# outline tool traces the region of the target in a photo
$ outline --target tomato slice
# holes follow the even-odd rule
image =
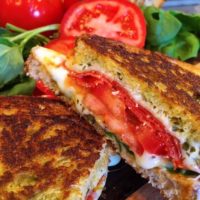
[[[90,110],[98,116],[102,118],[106,125],[110,130],[116,134],[136,153],[140,155],[145,151],[152,154],[162,156],[168,158],[173,162],[175,167],[182,167],[182,157],[180,145],[178,139],[171,135],[165,128],[158,119],[157,119],[148,111],[136,103],[126,90],[118,83],[110,80],[105,76],[95,71],[91,71],[87,72],[72,72],[71,76],[75,83],[80,87],[84,88],[84,91],[87,90],[84,103]],[[87,82],[85,81],[90,80]]]
[[[66,12],[63,19],[61,23],[61,27],[60,32],[61,37],[76,37],[86,33],[91,34],[95,34],[100,36],[114,39],[125,43],[131,45],[139,47],[143,47],[145,43],[146,31],[146,26],[145,19],[141,10],[136,5],[125,0],[86,0],[79,3],[75,4]]]

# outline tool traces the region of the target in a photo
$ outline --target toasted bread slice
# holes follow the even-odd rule
[[[97,185],[101,188],[96,188],[101,190],[105,182],[105,177],[107,172],[108,158],[107,148],[104,139],[87,123],[61,102],[57,100],[52,100],[44,98],[30,97],[1,97],[0,113],[0,195],[0,199],[4,200],[11,199],[27,200],[28,199],[36,200],[47,199],[85,199],[89,191],[93,190]]]

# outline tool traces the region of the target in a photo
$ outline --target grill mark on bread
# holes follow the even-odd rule
[[[49,188],[59,185],[60,189],[63,193],[62,199],[66,198],[70,193],[71,189],[70,187],[78,182],[79,178],[89,174],[89,169],[93,167],[95,161],[99,159],[102,146],[105,142],[102,136],[96,133],[94,129],[80,117],[58,100],[43,99],[35,97],[12,97],[13,99],[6,97],[0,97],[2,103],[0,106],[1,113],[2,113],[5,108],[8,112],[15,108],[15,114],[6,116],[6,115],[0,113],[0,166],[7,170],[1,175],[0,173],[0,190],[1,196],[7,199],[26,199],[31,197],[39,191],[43,191]],[[17,177],[25,173],[31,174],[36,180],[36,184],[21,187],[21,190],[15,193],[6,191],[6,187],[11,183],[15,181]],[[42,113],[36,104],[40,102],[42,107],[44,106],[49,109],[43,111]],[[30,102],[38,112],[30,110],[29,109]],[[23,105],[18,104],[19,103],[22,99]],[[63,158],[65,163],[66,164],[61,163]],[[22,114],[20,114],[20,109],[22,109]],[[60,115],[61,110],[64,115]]]
[[[165,91],[159,91],[163,97],[171,102],[187,109],[191,113],[195,115],[200,119],[200,106],[198,98],[195,97],[199,94],[199,89],[200,77],[197,75],[181,68],[175,63],[176,61],[160,54],[156,52],[151,52],[146,50],[131,48],[135,50],[133,52],[130,47],[127,47],[121,43],[112,41],[95,35],[91,36],[84,36],[79,39],[82,40],[93,49],[104,56],[108,56],[114,60],[122,66],[133,76],[142,81],[147,83],[150,88],[158,89],[156,83],[162,83],[166,87]],[[130,48],[128,52],[126,48]]]
[[[56,153],[56,148],[62,147],[67,145],[68,143],[67,139],[73,140],[84,141],[80,147],[85,146],[80,149],[79,146],[75,148],[73,154],[68,155],[80,156],[80,154],[76,155],[76,153],[81,153],[81,149],[87,151],[91,150],[91,146],[93,146],[94,142],[97,143],[97,148],[101,148],[101,144],[102,143],[98,144],[98,140],[102,138],[98,135],[94,138],[86,139],[87,133],[85,132],[89,131],[79,124],[79,120],[71,120],[63,116],[49,117],[33,117],[29,116],[29,120],[22,116],[0,116],[0,123],[5,126],[2,131],[0,136],[1,140],[1,157],[5,163],[7,165],[11,167],[23,165],[27,160],[32,158],[38,155],[38,154],[49,153],[53,154]],[[32,121],[34,122],[43,123],[43,126],[31,136],[31,138],[26,142],[27,134],[26,130],[28,126],[32,126]],[[55,124],[56,127],[62,127],[62,130],[54,130],[56,133],[56,135],[46,139],[41,138],[46,132],[51,130]],[[94,130],[90,130],[91,134],[95,134]],[[63,152],[62,155],[66,155]],[[10,127],[8,129],[5,127]],[[72,149],[69,150],[72,151]]]
[[[0,115],[11,115],[18,114],[23,115],[21,114],[40,115],[47,115],[45,116],[52,115],[56,116],[59,115],[72,115],[73,113],[70,108],[66,103],[66,106],[63,102],[59,101],[56,101],[53,99],[39,97],[35,98],[35,100],[28,103],[29,107],[26,107],[29,97],[25,96],[15,97],[4,97],[0,96],[0,102],[1,100],[0,109]],[[52,107],[56,107],[56,113],[55,111]],[[24,107],[22,106],[25,105]]]

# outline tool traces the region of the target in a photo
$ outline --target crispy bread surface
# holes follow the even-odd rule
[[[71,110],[66,107],[61,101],[34,97],[1,97],[0,114],[0,199],[4,200],[21,200],[30,199],[35,200],[40,199],[82,199],[92,185],[89,181],[93,181],[99,170],[105,170],[107,163],[107,156],[105,152],[105,141],[101,136],[95,133],[95,130]],[[29,105],[31,108],[29,111]]]
[[[43,98],[36,97],[35,99],[31,101],[32,98],[25,96],[16,96],[4,97],[0,96],[0,115],[28,115],[50,116],[57,116],[61,115],[70,116],[74,115],[76,118],[77,116],[71,109],[69,105],[62,103],[64,102],[53,100],[55,99]]]
[[[153,108],[157,114],[162,113],[163,116],[167,116],[174,129],[180,137],[185,137],[192,141],[200,142],[199,126],[200,120],[200,89],[199,85],[200,81],[199,71],[197,70],[192,72],[188,71],[193,67],[190,65],[170,58],[159,53],[127,46],[118,42],[94,35],[95,36],[84,36],[79,38],[74,63],[78,63],[80,65],[84,63],[95,65],[95,63],[105,69],[106,73],[110,73],[112,77],[118,81],[124,86],[128,86],[132,91],[136,89],[140,91],[142,98],[145,103],[145,107]]]

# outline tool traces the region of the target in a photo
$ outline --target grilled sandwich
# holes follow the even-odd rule
[[[108,159],[108,154],[105,141],[101,135],[95,134],[95,130],[83,119],[76,114],[68,107],[63,103],[57,100],[35,97],[24,97],[0,97],[0,190],[0,200],[7,200],[73,200],[98,199],[105,183],[107,171]]]
[[[76,111],[90,120],[97,129],[102,129],[107,137],[113,141],[117,150],[127,162],[145,177],[147,177],[152,185],[160,189],[163,194],[169,199],[178,199],[185,200],[200,199],[200,183],[199,179],[200,167],[200,90],[199,86],[200,80],[199,74],[197,70],[190,71],[191,65],[170,58],[158,53],[132,47],[98,36],[89,36],[85,35],[78,39],[74,58],[70,59],[58,53],[42,47],[34,47],[26,64],[27,74],[36,79],[40,79],[64,100],[70,103]]]

